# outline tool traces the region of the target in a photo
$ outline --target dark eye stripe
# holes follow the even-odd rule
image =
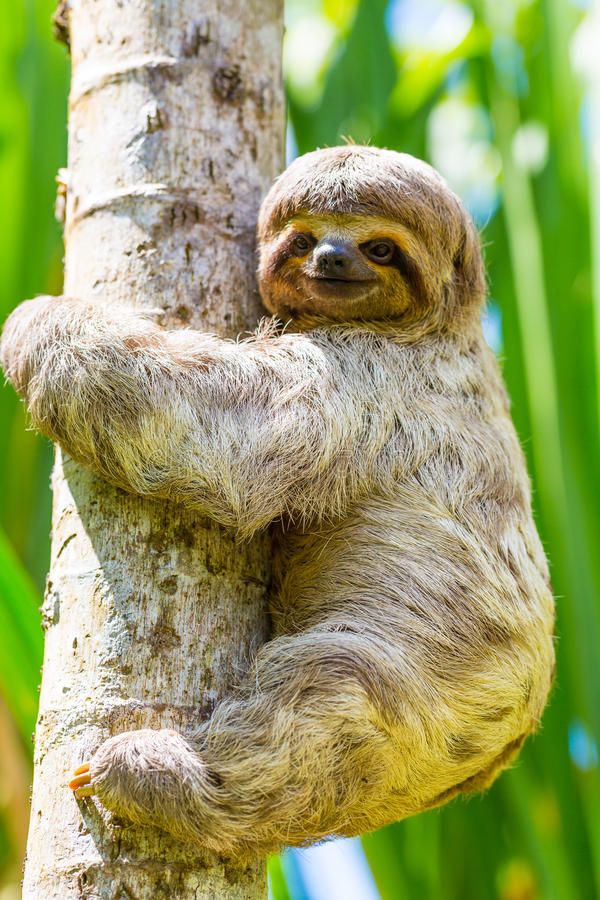
[[[297,255],[306,255],[312,248],[316,242],[312,235],[303,233],[300,233],[293,236],[290,245],[291,253]]]
[[[360,245],[360,249],[370,260],[383,265],[391,264],[396,249],[396,245],[393,241],[386,239],[375,239]]]
[[[313,236],[308,234],[292,234],[279,248],[272,253],[269,259],[267,270],[270,275],[275,275],[288,259],[306,254],[314,246],[316,242]],[[309,244],[308,248],[300,254],[294,250],[294,242],[300,236],[305,237]]]
[[[389,265],[398,270],[405,280],[410,286],[416,299],[425,302],[427,295],[419,267],[415,260],[396,246],[394,255]]]

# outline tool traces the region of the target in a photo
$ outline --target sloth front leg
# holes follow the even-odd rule
[[[374,414],[372,396],[360,376],[349,380],[344,362],[353,352],[346,346],[341,356],[327,338],[296,334],[282,335],[258,334],[251,340],[234,342],[196,331],[164,331],[135,310],[59,297],[27,301],[11,314],[2,331],[0,359],[9,380],[26,401],[33,425],[57,443],[71,456],[121,488],[145,496],[170,499],[194,508],[247,537],[287,514],[299,520],[331,514],[335,506],[344,507],[350,485],[363,482],[360,445],[377,446],[382,434],[387,435],[392,408],[384,401],[379,418]],[[371,438],[362,424],[368,419],[376,435]]]
[[[377,647],[360,647],[355,635],[315,631],[274,640],[261,649],[246,696],[219,704],[210,720],[189,739],[171,731],[137,731],[115,736],[104,743],[84,771],[71,783],[81,797],[93,794],[111,810],[138,823],[157,825],[180,839],[228,855],[261,855],[287,844],[298,845],[334,834],[356,834],[396,817],[392,784],[404,781],[403,763],[378,715],[372,694],[378,690],[376,669]]]

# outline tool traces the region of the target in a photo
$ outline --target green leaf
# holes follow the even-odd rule
[[[38,611],[39,597],[30,579],[17,558],[4,533],[0,531],[0,633],[2,641],[2,651],[0,655],[0,690],[23,735],[28,738],[34,729],[38,703],[38,689],[43,648],[43,644]]]
[[[339,51],[326,76],[324,93],[317,109],[306,109],[294,93],[289,94],[290,115],[301,152],[320,146],[336,144],[347,138],[357,142],[367,142],[373,139],[384,123],[391,92],[396,80],[396,69],[384,19],[387,0],[361,0],[352,27],[346,40],[342,41]]]

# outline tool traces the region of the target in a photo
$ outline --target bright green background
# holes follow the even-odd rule
[[[298,151],[338,142],[346,135],[433,159],[481,218],[490,282],[492,323],[501,319],[500,355],[513,404],[514,418],[533,472],[535,512],[550,561],[558,606],[558,682],[540,734],[529,742],[518,764],[483,797],[459,802],[364,838],[364,847],[383,898],[459,900],[584,900],[600,896],[600,787],[596,742],[600,737],[599,519],[598,374],[600,340],[595,339],[594,304],[600,302],[600,152],[590,150],[594,134],[600,134],[600,25],[569,0],[478,0],[469,4],[415,0],[395,4],[395,15],[383,0],[288,0],[287,70],[290,117]],[[48,562],[50,447],[25,429],[24,417],[10,388],[0,392],[0,900],[18,897],[19,869],[41,653],[38,607]],[[0,319],[25,296],[61,290],[61,233],[53,220],[54,176],[65,160],[65,123],[68,68],[65,50],[50,39],[50,0],[25,0],[20,7],[5,0],[0,33]],[[433,11],[432,28],[413,31],[410,7]],[[280,865],[273,860],[272,877],[276,899],[286,897]],[[391,41],[392,23],[406,26]],[[435,27],[435,6],[447,17]]]

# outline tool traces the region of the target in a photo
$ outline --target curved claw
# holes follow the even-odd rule
[[[80,799],[91,796],[95,793],[95,789],[91,781],[90,769],[90,765],[86,763],[78,767],[74,772],[74,776],[69,782],[69,786],[74,792],[76,798]]]

